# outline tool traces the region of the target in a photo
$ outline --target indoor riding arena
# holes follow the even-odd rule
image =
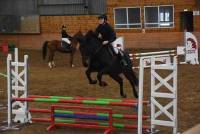
[[[199,59],[200,31],[200,0],[92,0],[20,0],[16,1],[8,0],[0,1],[0,133],[5,134],[58,134],[62,133],[69,134],[148,134],[152,133],[165,134],[200,134],[200,128],[200,83],[199,79],[200,73]],[[116,36],[115,40],[110,41],[112,35]],[[99,32],[97,27],[102,27]]]

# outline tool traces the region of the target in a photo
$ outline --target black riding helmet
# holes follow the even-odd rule
[[[67,27],[64,25],[62,25],[62,29],[65,28]]]
[[[101,14],[103,15],[98,16],[98,19],[103,19],[107,21],[107,16],[105,14]]]

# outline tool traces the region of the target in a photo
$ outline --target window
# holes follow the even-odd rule
[[[32,15],[24,16],[8,15],[0,15],[0,33],[28,33],[35,34],[40,33],[39,16],[40,15]]]
[[[125,8],[115,8],[114,11],[115,24],[115,28],[123,28],[127,29],[132,28],[141,28],[141,12],[140,8],[131,8],[133,7],[128,8],[124,7]]]
[[[20,33],[27,33],[36,34],[40,33],[40,25],[39,16],[37,10],[37,0],[17,0],[15,1],[11,0],[8,0],[4,1],[0,1],[0,33],[15,33],[13,34]]]
[[[40,15],[76,15],[85,15],[90,14],[88,15],[95,14],[101,14],[106,12],[106,0],[38,0],[38,11]]]
[[[167,6],[148,6],[144,8],[145,18],[145,27],[150,28],[158,28],[162,27],[162,28],[166,27],[166,28],[175,26],[174,25],[174,10],[173,6],[169,6],[171,5]]]
[[[159,10],[160,18],[160,27],[173,27],[173,6],[160,6]]]

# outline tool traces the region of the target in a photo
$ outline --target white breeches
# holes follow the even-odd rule
[[[119,49],[124,50],[124,38],[122,37],[120,37],[116,39],[112,44],[113,47],[116,54],[118,54],[119,50]]]
[[[71,44],[71,41],[67,38],[62,38],[62,41],[67,42],[65,43]]]

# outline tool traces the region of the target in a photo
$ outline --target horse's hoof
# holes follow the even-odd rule
[[[57,66],[49,66],[50,69],[52,69],[56,67]]]
[[[97,80],[94,80],[90,81],[90,84],[96,84],[97,82]]]
[[[106,82],[102,81],[101,83],[100,81],[100,86],[104,87],[108,85]]]
[[[50,66],[48,67],[51,69],[54,67]]]
[[[106,86],[108,85],[106,82],[102,81],[103,85]]]

